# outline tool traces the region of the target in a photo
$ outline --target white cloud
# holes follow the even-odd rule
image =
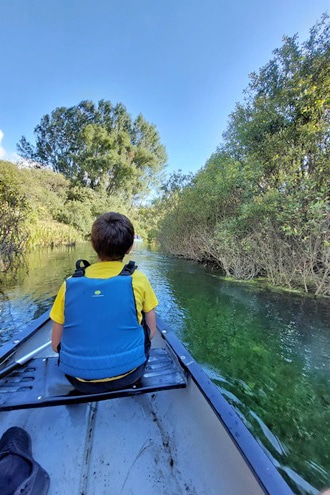
[[[3,137],[4,137],[4,134],[2,130],[0,128],[0,159],[3,159],[5,157],[6,153],[4,149],[1,145]]]
[[[7,152],[3,146],[2,145],[2,141],[4,137],[4,134],[2,130],[0,128],[0,159],[9,161],[14,162],[16,163],[19,157],[16,152]]]
[[[1,144],[4,137],[4,133],[0,128],[0,160],[4,160],[12,162],[23,168],[30,168],[41,167],[40,163],[30,159],[25,159],[21,157],[15,152],[7,152],[3,147]],[[51,170],[51,167],[47,167],[50,168]]]

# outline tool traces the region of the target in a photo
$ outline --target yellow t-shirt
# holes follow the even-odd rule
[[[132,276],[132,280],[133,288],[136,304],[138,318],[139,324],[142,320],[142,311],[146,313],[152,310],[158,305],[158,301],[147,277],[143,273],[138,270],[135,270]],[[119,274],[125,265],[123,262],[117,261],[107,261],[103,262],[98,262],[86,268],[85,276],[89,278],[98,278],[103,279],[113,277]],[[66,283],[64,282],[60,288],[50,313],[50,318],[57,323],[62,324],[64,323],[64,309],[65,301]]]

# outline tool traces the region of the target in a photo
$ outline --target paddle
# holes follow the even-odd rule
[[[23,365],[30,360],[41,351],[51,344],[51,341],[46,342],[46,343],[35,349],[29,353],[16,360],[11,364],[4,368],[0,371],[0,379],[2,379],[3,378],[9,374],[14,370],[19,367]]]

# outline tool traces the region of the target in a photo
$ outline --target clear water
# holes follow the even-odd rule
[[[219,274],[191,262],[167,257],[155,250],[148,249],[138,242],[130,256],[148,276],[160,301],[158,312],[179,336],[235,409],[287,479],[296,494],[317,494],[320,489],[330,485],[330,301],[267,290],[260,285],[239,283],[224,280]],[[64,248],[32,253],[28,261],[28,273],[22,269],[15,280],[3,280],[0,292],[0,343],[4,342],[21,330],[25,324],[37,317],[50,307],[58,289],[64,278],[73,272],[77,258],[96,260],[88,243],[74,248]]]

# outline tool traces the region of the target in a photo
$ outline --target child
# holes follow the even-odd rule
[[[92,245],[98,256],[97,262],[87,267],[85,271],[68,279],[62,284],[51,311],[50,316],[53,321],[52,342],[53,351],[59,352],[59,366],[76,389],[84,393],[102,392],[126,387],[136,382],[143,374],[148,357],[149,341],[156,334],[156,318],[154,309],[158,303],[156,296],[146,276],[138,270],[128,272],[122,260],[131,250],[134,242],[134,227],[127,217],[118,213],[111,212],[101,215],[92,226]],[[149,331],[149,337],[143,324],[143,315]]]

